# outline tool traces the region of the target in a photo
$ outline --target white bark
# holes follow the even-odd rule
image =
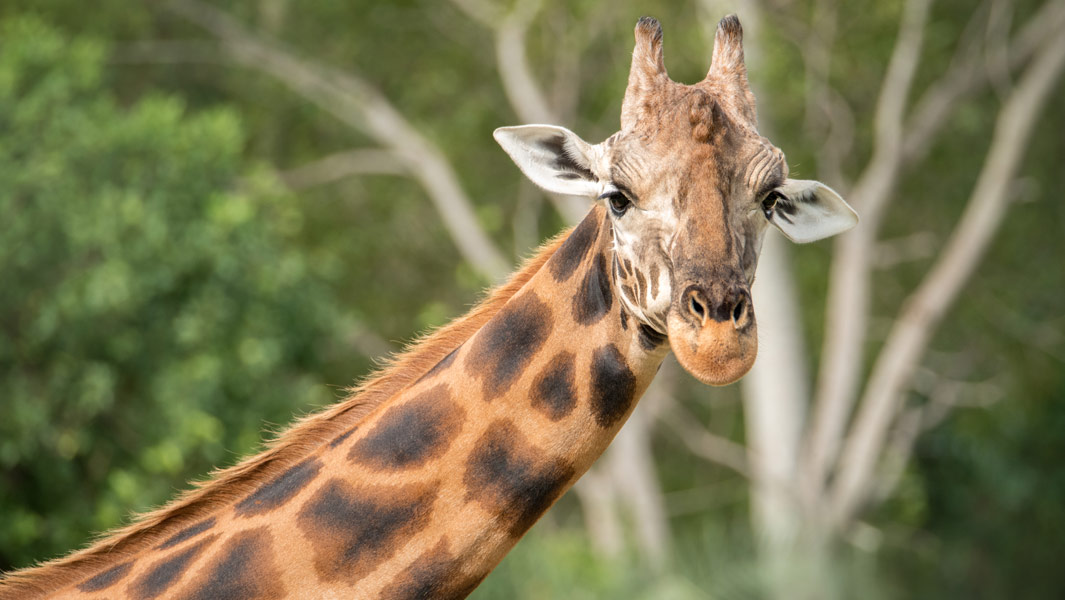
[[[613,487],[613,481],[611,477],[603,475],[599,469],[593,467],[580,478],[573,487],[581,507],[585,525],[593,548],[598,555],[610,558],[619,557],[624,547],[624,538],[621,521],[618,516],[617,494]]]
[[[752,296],[759,329],[759,355],[751,371],[741,382],[749,453],[748,460],[752,474],[752,516],[756,531],[770,550],[785,552],[794,543],[801,521],[801,510],[795,490],[797,460],[809,394],[800,317],[784,238],[770,231],[764,243]]]
[[[280,173],[280,178],[284,184],[295,191],[328,184],[350,176],[374,174],[381,175],[408,175],[404,164],[400,162],[394,154],[388,151],[376,149],[354,149],[329,155],[292,169]]]
[[[635,535],[641,552],[652,568],[658,570],[664,566],[669,550],[671,539],[663,496],[650,446],[651,419],[649,413],[650,404],[658,400],[657,396],[669,391],[660,389],[650,389],[644,396],[603,457],[605,472],[609,474],[615,494],[631,517]]]
[[[497,70],[508,101],[523,124],[563,124],[556,111],[552,109],[542,88],[536,79],[528,62],[526,52],[526,34],[533,18],[539,13],[541,6],[540,0],[517,3],[511,12],[503,12],[491,4],[477,0],[452,0],[453,4],[471,18],[491,30],[495,36],[495,51]],[[588,211],[587,199],[545,193],[556,209],[569,224],[576,224]],[[577,86],[579,82],[573,81],[571,85]]]
[[[1011,197],[1009,187],[1015,177],[1037,119],[1065,65],[1065,36],[1055,35],[1040,50],[1010,95],[998,117],[988,154],[962,218],[942,254],[906,305],[891,331],[874,365],[852,432],[848,437],[841,462],[840,472],[831,497],[832,522],[840,526],[849,522],[865,502],[872,486],[877,461],[883,448],[887,432],[900,410],[902,395],[932,334],[985,253],[1003,218]]]
[[[902,139],[901,134],[905,105],[919,58],[930,0],[908,0],[903,11],[899,35],[883,82],[874,120],[875,139],[873,155],[867,168],[848,197],[861,216],[862,223],[837,239],[831,272],[825,322],[825,342],[810,431],[807,437],[804,460],[803,492],[809,506],[815,505],[837,454],[844,429],[853,407],[859,385],[869,310],[871,252],[882,213],[894,187],[899,168]]]

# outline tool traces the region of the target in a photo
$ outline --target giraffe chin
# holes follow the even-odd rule
[[[753,322],[741,331],[736,329],[730,320],[721,322],[709,320],[700,327],[693,327],[690,322],[671,310],[667,320],[668,336],[672,350],[681,366],[702,383],[715,386],[721,386],[733,383],[745,375],[752,367],[757,354],[757,325]]]

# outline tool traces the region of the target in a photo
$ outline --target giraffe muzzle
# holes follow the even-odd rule
[[[672,349],[681,365],[690,373],[705,384],[724,385],[735,382],[749,371],[757,354],[757,331],[750,295],[746,286],[711,286],[712,290],[700,285],[689,285],[673,302],[667,318],[668,335]]]

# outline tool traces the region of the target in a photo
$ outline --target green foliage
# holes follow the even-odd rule
[[[471,596],[472,600],[548,600],[558,598],[587,599],[610,598],[616,600],[753,600],[770,597],[771,583],[765,565],[758,560],[749,532],[732,528],[725,519],[703,519],[699,524],[675,529],[676,539],[671,557],[661,569],[652,568],[632,552],[606,558],[591,546],[587,537],[572,529],[551,528],[547,522],[535,527]],[[859,552],[837,556],[830,565],[814,565],[808,561],[785,565],[792,572],[786,580],[794,586],[797,582],[813,592],[812,597],[863,598],[873,600],[908,596],[896,594],[900,587],[886,580],[873,561]]]
[[[688,600],[736,597],[731,591],[743,589],[747,595],[751,593],[750,582],[740,583],[735,571],[729,576],[714,580],[714,584],[708,587],[706,582],[691,579],[700,576],[680,566],[661,572],[656,572],[633,556],[605,558],[591,548],[587,538],[574,531],[545,532],[538,528],[525,538],[470,598],[477,600],[548,600],[558,598],[586,599],[611,598],[618,600]],[[754,564],[748,561],[746,571],[749,575]],[[739,564],[734,559],[729,565],[735,569]]]
[[[243,167],[244,134],[237,114],[228,108],[189,113],[177,96],[149,95],[129,106],[120,106],[106,93],[105,46],[86,38],[68,40],[34,17],[0,20],[0,213],[6,216],[0,231],[0,271],[5,279],[0,304],[0,396],[3,400],[0,443],[0,566],[22,565],[83,543],[88,532],[113,528],[130,509],[144,509],[170,498],[175,486],[256,447],[263,422],[286,422],[294,410],[327,403],[333,394],[323,386],[325,348],[341,334],[332,325],[338,313],[310,257],[314,249],[297,244],[303,219],[294,202],[267,178]]]

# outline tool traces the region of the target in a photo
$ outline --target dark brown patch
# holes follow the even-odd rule
[[[650,268],[650,272],[649,276],[651,288],[650,290],[652,299],[658,297],[659,279],[660,272],[657,263],[653,263]]]
[[[270,481],[263,485],[235,506],[236,515],[245,517],[263,513],[277,508],[286,503],[317,476],[323,465],[319,459],[313,457],[305,460],[290,468]]]
[[[178,532],[156,547],[157,550],[162,550],[176,545],[212,528],[216,522],[215,516],[185,528]]]
[[[573,409],[576,403],[575,364],[575,356],[572,352],[564,351],[556,355],[534,380],[531,396],[532,407],[543,413],[553,421],[557,421],[568,415]]]
[[[315,568],[319,576],[328,581],[342,580],[356,582],[384,561],[392,557],[402,544],[429,524],[432,506],[439,488],[439,483],[390,486],[357,487],[335,478],[326,483],[300,511],[297,521],[299,528],[311,539],[315,540],[313,547]]]
[[[177,582],[193,561],[218,535],[215,534],[179,552],[173,554],[157,562],[142,576],[130,585],[128,591],[130,596],[139,600],[145,600],[154,598],[166,592],[173,584]]]
[[[623,309],[619,312],[620,316],[621,326],[624,331],[628,329],[628,311]]]
[[[188,600],[269,600],[286,597],[286,593],[271,545],[271,537],[266,527],[241,532],[232,538],[217,554],[218,560],[194,585],[191,593],[187,596]]]
[[[135,561],[129,561],[107,569],[92,577],[77,586],[77,589],[84,592],[93,592],[105,589],[119,582],[130,570]]]
[[[627,258],[623,258],[623,271],[626,277],[631,276],[633,268],[631,260]]]
[[[529,529],[562,493],[575,473],[572,467],[561,459],[544,458],[540,451],[527,443],[515,425],[509,421],[497,420],[491,424],[476,444],[476,448],[469,458],[463,481],[467,489],[466,500],[478,502],[488,510],[494,512],[513,537],[519,536]]]
[[[552,324],[551,311],[535,294],[530,292],[513,299],[478,332],[473,346],[464,361],[466,370],[471,376],[481,378],[483,383],[483,393],[486,400],[490,400],[504,393],[515,379],[520,376],[527,366],[530,358],[538,351],[547,338]]]
[[[556,282],[563,282],[571,277],[586,255],[598,236],[599,226],[595,211],[591,211],[571,233],[552,257],[547,264]]]
[[[635,399],[636,378],[626,363],[624,358],[612,343],[593,351],[592,372],[591,405],[594,418],[601,427],[607,428],[616,425],[629,411]]]
[[[612,306],[613,296],[606,267],[606,257],[601,253],[596,256],[586,272],[580,288],[573,298],[573,317],[580,325],[590,325],[597,322],[610,311]]]
[[[629,300],[634,306],[639,306],[639,303],[636,302],[636,297],[631,285],[627,284],[621,285],[621,291]]]
[[[388,409],[369,433],[354,444],[348,455],[349,460],[356,461],[376,470],[395,470],[416,467],[443,454],[462,426],[465,411],[451,399],[450,390],[446,384],[440,384],[411,400]]]
[[[434,376],[442,372],[447,370],[454,361],[458,353],[462,346],[461,345],[453,350],[416,381],[416,383]]]
[[[481,582],[488,573],[472,576],[464,572],[462,561],[449,552],[447,539],[444,539],[422,555],[407,569],[396,576],[380,595],[383,600],[459,600],[468,596]]]

